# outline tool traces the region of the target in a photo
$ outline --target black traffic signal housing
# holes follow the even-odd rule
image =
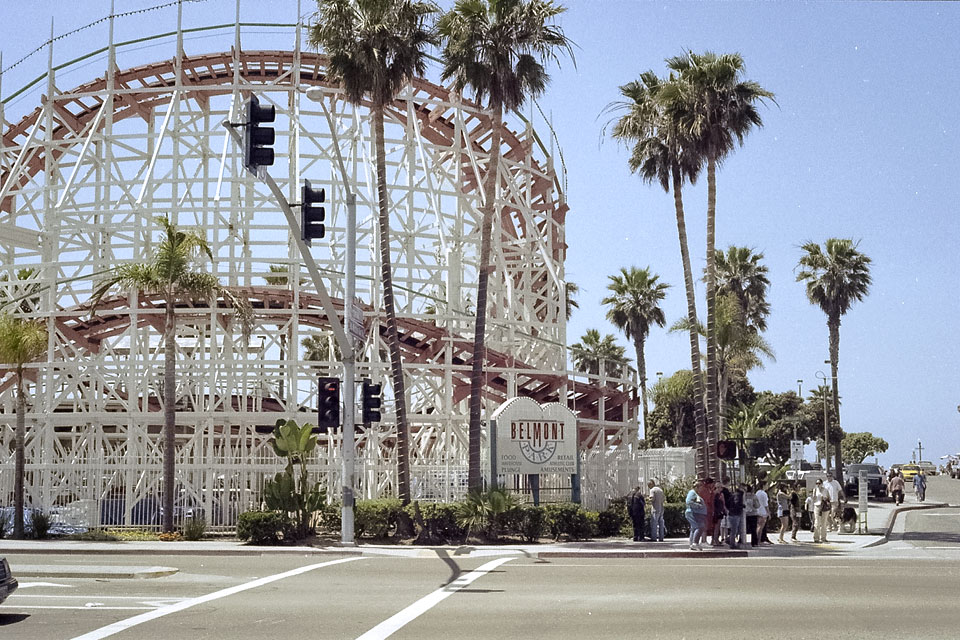
[[[382,392],[382,385],[373,383],[368,380],[364,380],[362,386],[362,420],[363,424],[381,421]]]
[[[717,458],[725,460],[734,460],[737,456],[737,447],[735,441],[729,440],[720,440],[717,444]]]
[[[341,419],[340,412],[340,379],[331,377],[319,377],[318,382],[318,429],[320,433],[325,433],[329,430],[336,430],[340,428]]]
[[[325,210],[322,205],[325,201],[325,192],[324,188],[313,189],[309,180],[305,180],[301,190],[301,239],[310,246],[312,239],[322,239],[325,235]]]
[[[767,446],[765,442],[761,441],[755,441],[749,443],[749,454],[751,458],[756,459],[763,457],[767,452]]]
[[[274,105],[261,105],[256,95],[251,95],[245,106],[246,118],[243,140],[243,161],[246,168],[253,172],[262,166],[269,166],[274,164],[274,151],[271,147],[275,141],[275,127],[263,126],[263,123],[271,123],[275,121],[276,114]]]

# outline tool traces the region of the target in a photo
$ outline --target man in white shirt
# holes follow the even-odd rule
[[[757,484],[756,499],[758,503],[757,512],[757,535],[759,544],[773,544],[766,536],[766,523],[769,516],[769,499],[768,495],[763,488],[763,484]]]
[[[650,540],[663,542],[665,530],[664,513],[665,495],[662,489],[653,479],[648,481],[649,495],[649,500],[651,507],[650,534]]]
[[[841,512],[840,498],[844,495],[841,484],[835,479],[832,473],[827,473],[827,481],[824,486],[830,499],[832,512],[831,517],[828,523],[830,531],[836,531],[839,527]]]

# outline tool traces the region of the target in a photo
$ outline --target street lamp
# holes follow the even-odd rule
[[[829,454],[829,426],[827,408],[827,376],[823,372],[818,370],[815,376],[823,381],[823,390],[822,399],[824,410],[824,445],[825,467],[825,472],[829,473],[830,469]]]

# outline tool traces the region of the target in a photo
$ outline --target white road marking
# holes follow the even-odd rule
[[[22,589],[38,587],[52,587],[69,588],[73,588],[75,586],[56,583],[42,582],[21,582],[19,585],[19,589]]]
[[[286,578],[298,575],[320,568],[362,559],[358,557],[350,557],[306,566],[282,573],[269,576],[190,599],[117,622],[74,638],[72,640],[101,640],[143,623],[205,603],[268,584]]]
[[[486,563],[475,570],[459,577],[454,581],[422,598],[357,638],[357,640],[382,640],[388,637],[451,595],[467,586],[490,571],[514,558],[509,557],[497,559]]]
[[[23,598],[36,599],[40,598],[59,599],[82,599],[90,601],[91,599],[132,600],[141,601],[145,603],[150,602],[157,602],[174,603],[190,599],[186,597],[156,597],[147,595],[135,596],[117,596],[95,595],[68,595],[46,594],[22,594],[18,591],[10,596],[10,598]]]
[[[66,606],[44,605],[1,605],[0,609],[9,609],[13,610],[30,609],[45,609],[68,610],[89,610],[94,609],[98,611],[105,610],[129,610],[150,611],[157,610],[153,607],[116,606]]]

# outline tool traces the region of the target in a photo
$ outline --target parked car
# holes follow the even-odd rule
[[[904,464],[900,466],[900,471],[903,478],[905,482],[911,482],[914,476],[919,472],[920,468],[917,464],[911,464]]]
[[[0,604],[11,594],[18,588],[18,582],[12,575],[7,561],[5,557],[0,557]]]
[[[818,462],[813,462],[801,461],[800,471],[795,471],[792,469],[787,470],[785,476],[787,480],[804,480],[810,472],[822,472],[823,470],[822,465]]]
[[[861,464],[852,464],[844,466],[844,491],[847,496],[857,495],[859,488],[859,471],[866,471],[867,475],[868,489],[869,495],[875,498],[885,498],[887,494],[887,490],[886,486],[883,482],[883,474],[878,464],[863,463]]]
[[[937,468],[935,464],[930,461],[920,461],[915,464],[922,469],[926,475],[931,476],[937,475]]]

